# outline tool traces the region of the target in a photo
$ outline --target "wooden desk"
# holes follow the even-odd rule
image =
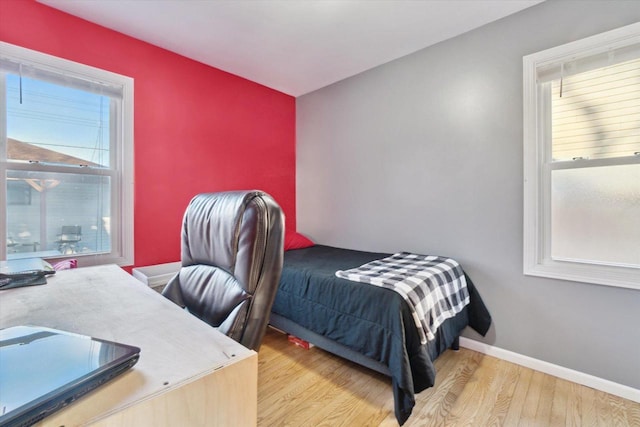
[[[21,325],[44,326],[138,346],[141,350],[140,360],[131,370],[85,396],[66,408],[44,419],[38,426],[70,426],[84,425],[109,426],[255,426],[257,422],[257,353],[242,346],[181,309],[116,266],[112,265],[61,271],[48,278],[48,284],[0,291],[0,328]]]

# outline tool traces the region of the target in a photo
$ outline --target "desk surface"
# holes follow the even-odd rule
[[[95,422],[115,414],[141,402],[172,392],[224,368],[248,359],[257,367],[257,355],[189,314],[116,266],[110,265],[61,271],[48,278],[48,284],[0,291],[0,328],[21,325],[45,326],[141,347],[140,360],[131,370],[59,412],[45,419],[44,424],[71,426]],[[246,391],[250,395],[253,384],[249,384]],[[234,385],[238,390],[242,391],[241,385]],[[251,383],[256,378],[248,378]]]

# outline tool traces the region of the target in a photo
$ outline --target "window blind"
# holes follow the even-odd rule
[[[624,44],[628,41],[623,41],[620,46],[614,47],[609,46],[603,47],[598,51],[594,52],[590,51],[581,55],[571,55],[560,60],[551,60],[537,65],[536,70],[536,79],[538,83],[543,83],[602,68],[633,60],[640,57],[640,43]]]
[[[87,76],[78,75],[63,71],[59,71],[39,64],[31,64],[27,62],[20,62],[14,59],[0,56],[0,71],[19,76],[26,77],[76,89],[100,95],[107,96],[114,99],[122,99],[123,95],[123,87],[119,85],[112,85],[96,81]]]

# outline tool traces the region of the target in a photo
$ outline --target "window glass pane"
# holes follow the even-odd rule
[[[570,76],[563,79],[554,80],[552,84],[552,156],[555,161],[570,160],[577,157],[594,159],[630,156],[640,151],[640,59],[634,60]]]
[[[111,217],[110,207],[111,189],[110,177],[92,175],[10,171],[7,174],[7,251],[9,259],[30,256],[51,257],[74,254],[85,254],[108,253],[111,249],[110,223]]]
[[[551,229],[552,235],[552,258],[558,260],[574,260],[603,263],[625,264],[640,267],[640,164],[557,170],[552,171]]]
[[[6,79],[7,89],[7,156],[8,160],[35,161],[73,165],[84,165],[96,167],[109,167],[110,159],[110,119],[111,101],[109,97],[29,78],[8,74]]]

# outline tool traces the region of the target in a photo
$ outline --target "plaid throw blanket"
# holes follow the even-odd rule
[[[470,301],[467,285],[463,270],[456,261],[446,257],[420,255],[402,252],[383,259],[370,262],[357,268],[335,272],[336,276],[344,279],[371,284],[391,289],[400,294],[407,302],[410,308],[423,344],[435,338],[435,333],[437,329],[445,320],[454,316],[462,310]]]

